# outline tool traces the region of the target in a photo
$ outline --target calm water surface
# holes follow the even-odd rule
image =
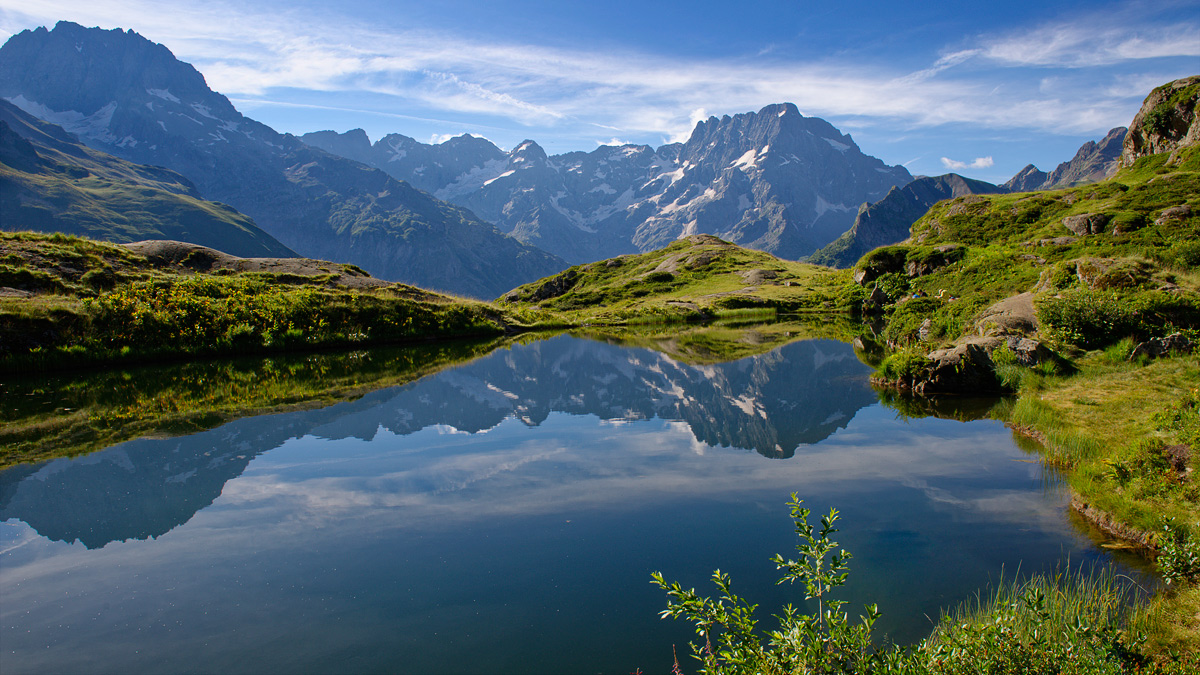
[[[818,513],[835,506],[845,514],[837,540],[855,555],[845,596],[854,612],[865,602],[880,603],[882,629],[899,642],[920,640],[942,609],[968,597],[1004,571],[1026,573],[1108,560],[1068,522],[1064,493],[998,422],[900,418],[867,387],[868,370],[842,342],[806,341],[731,363],[692,366],[651,351],[562,336],[507,349],[411,383],[324,408],[241,419],[189,437],[138,439],[77,459],[17,467],[0,474],[0,663],[6,673],[343,672],[480,673],[667,672],[674,643],[683,659],[693,634],[686,624],[657,619],[666,599],[648,580],[652,570],[705,591],[714,567],[730,573],[740,593],[761,604],[764,620],[784,602],[802,603],[802,588],[776,587],[772,553],[792,554],[795,541],[784,502],[794,490]]]

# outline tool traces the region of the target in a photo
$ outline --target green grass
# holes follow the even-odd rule
[[[554,322],[554,317],[526,308],[505,311],[488,304],[423,291],[401,284],[361,290],[336,285],[341,274],[356,275],[331,262],[329,274],[309,275],[221,271],[217,274],[198,274],[184,266],[154,263],[122,247],[60,234],[0,233],[0,284],[36,295],[0,297],[0,371],[173,359],[381,345],[449,337],[492,336]]]
[[[803,312],[845,311],[856,305],[856,291],[849,286],[847,273],[780,259],[762,252],[740,248],[708,235],[685,238],[657,251],[572,267],[556,276],[514,289],[500,300],[505,305],[536,306],[562,315],[567,322],[613,324],[664,321],[699,321],[721,316],[734,316],[748,311]]]

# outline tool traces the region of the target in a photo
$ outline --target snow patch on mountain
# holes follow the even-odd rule
[[[508,164],[505,159],[492,159],[480,166],[474,167],[469,171],[459,176],[452,182],[434,193],[435,197],[442,200],[448,200],[475,192],[505,172]]]
[[[86,115],[75,110],[56,111],[35,101],[30,100],[21,95],[5,99],[30,115],[60,126],[69,132],[81,137],[106,143],[113,143],[117,140],[109,128],[117,105],[116,101],[111,102],[90,115]]]
[[[146,89],[146,92],[151,95],[174,103],[180,103],[180,99],[170,93],[169,89]]]
[[[828,138],[823,138],[829,145],[840,152],[844,154],[850,149],[850,145]]]

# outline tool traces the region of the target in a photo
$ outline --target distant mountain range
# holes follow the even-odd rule
[[[1113,175],[1117,170],[1127,129],[1121,126],[1111,130],[1099,143],[1090,141],[1084,144],[1070,161],[1061,163],[1049,174],[1042,172],[1030,163],[1002,186],[970,179],[952,173],[931,177],[922,176],[905,186],[893,188],[884,198],[875,203],[862,205],[851,228],[831,243],[807,258],[808,263],[844,268],[854,265],[863,254],[878,247],[897,243],[908,238],[911,226],[937,201],[968,195],[1047,190],[1100,181]]]
[[[0,95],[28,113],[78,135],[88,146],[137,163],[164,166],[188,177],[204,198],[225,202],[254,219],[258,226],[301,255],[357,264],[378,277],[482,297],[493,297],[515,286],[555,272],[566,266],[562,260],[507,236],[461,207],[453,206],[363,164],[325,153],[240,114],[225,97],[212,91],[194,68],[176,59],[166,47],[150,42],[131,31],[90,29],[62,21],[52,31],[42,28],[13,35],[0,49]]]
[[[1007,182],[1002,185],[1009,192],[1022,192],[1063,188],[1086,183],[1096,182],[1111,176],[1117,171],[1122,151],[1122,147],[1127,131],[1126,127],[1113,128],[1100,142],[1088,142],[1083,145],[1072,159],[1061,164],[1048,174],[1040,171],[1032,164],[1026,166]]]
[[[893,187],[906,185],[913,177],[901,166],[890,166],[861,152],[853,140],[822,119],[803,116],[793,104],[775,104],[758,111],[699,122],[688,141],[654,148],[639,145],[603,146],[591,151],[549,156],[531,139],[506,153],[485,139],[464,135],[433,146],[396,133],[372,143],[361,129],[339,134],[328,130],[303,135],[302,140],[326,151],[363,162],[472,211],[517,238],[577,263],[659,248],[684,235],[705,233],[786,258],[800,258],[833,240],[850,226],[861,202],[879,200]]]
[[[577,263],[656,249],[684,236],[704,233],[787,258],[845,267],[870,248],[904,239],[912,222],[937,200],[966,193],[1043,189],[1110,176],[1125,132],[1117,128],[1047,175],[1030,165],[1002,187],[949,174],[914,180],[906,170],[864,154],[849,136],[787,103],[698,123],[688,141],[658,147],[628,145],[550,156],[532,140],[506,152],[483,138],[461,136],[433,146],[396,133],[372,143],[362,130],[313,132],[298,140],[242,115],[192,67],[132,31],[91,29],[61,21],[54,28],[20,32],[0,47],[0,96],[27,113],[77,136],[88,147],[137,164],[164,167],[178,174],[178,189],[156,185],[167,193],[228,204],[241,213],[225,210],[216,219],[236,221],[238,232],[256,226],[299,255],[357,264],[378,277],[487,298]],[[145,226],[123,223],[117,215],[142,213],[128,201],[89,226],[81,208],[31,212],[40,188],[26,179],[20,188],[10,186],[5,209],[19,208],[27,226],[75,231],[120,242]],[[164,223],[160,231],[245,257],[243,237],[190,220],[183,227]],[[59,170],[54,190],[83,180]],[[70,144],[69,138],[42,124],[43,133]],[[158,170],[142,167],[143,178]]]
[[[121,243],[150,239],[182,240],[212,247],[243,257],[292,257],[296,254],[255,225],[251,219],[224,204],[202,200],[195,186],[182,175],[164,168],[135,164],[82,145],[77,137],[52,124],[38,120],[5,101],[0,101],[0,212],[4,213],[0,228],[7,231],[24,230],[66,233]]]

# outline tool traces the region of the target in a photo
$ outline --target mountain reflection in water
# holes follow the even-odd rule
[[[255,456],[304,435],[325,439],[373,439],[382,430],[402,436],[435,426],[473,434],[491,429],[510,417],[530,427],[542,424],[553,411],[614,421],[658,419],[682,421],[702,444],[750,449],[770,458],[791,458],[800,446],[816,443],[846,425],[858,410],[876,400],[865,379],[870,369],[861,363],[848,345],[830,340],[807,340],[726,364],[687,365],[659,352],[561,336],[548,340],[516,346],[405,385],[372,392],[359,399],[323,408],[240,419],[212,430],[178,438],[133,440],[76,460],[56,460],[41,466],[18,466],[0,474],[0,519],[19,518],[47,538],[99,548],[112,541],[157,537],[190,520],[195,513],[213,503],[229,480],[238,477]]]
[[[867,386],[867,370],[847,344],[822,340],[798,341],[721,364],[704,352],[719,340],[746,345],[735,331],[676,339],[663,352],[565,336],[494,350],[488,345],[464,350],[484,357],[461,362],[439,347],[435,364],[410,352],[359,354],[362,369],[319,356],[189,371],[162,370],[162,381],[181,377],[187,386],[147,392],[193,389],[173,410],[190,420],[205,418],[209,373],[228,371],[240,382],[214,407],[229,419],[238,400],[278,412],[239,419],[188,436],[139,438],[79,457],[0,471],[0,629],[4,672],[624,673],[669,671],[673,644],[683,653],[695,632],[683,623],[658,620],[666,600],[648,583],[652,570],[704,590],[714,567],[733,575],[739,593],[770,613],[786,603],[805,605],[803,588],[777,585],[771,554],[790,555],[796,542],[784,503],[794,491],[819,513],[835,506],[845,517],[837,541],[854,555],[850,582],[839,594],[851,612],[876,602],[884,613],[876,633],[907,644],[925,636],[940,611],[968,598],[1006,571],[1051,572],[1065,561],[1090,567],[1113,559],[1067,522],[1065,494],[996,420],[973,421],[975,407],[956,405],[955,419],[921,418],[922,411],[884,407]],[[246,389],[259,384],[286,395],[289,372],[298,390],[281,411]],[[774,326],[747,340],[793,340],[792,328]],[[127,438],[163,427],[149,414]],[[78,406],[29,396],[40,410]],[[19,429],[36,428],[43,418],[19,413]],[[71,415],[106,415],[111,406]]]

